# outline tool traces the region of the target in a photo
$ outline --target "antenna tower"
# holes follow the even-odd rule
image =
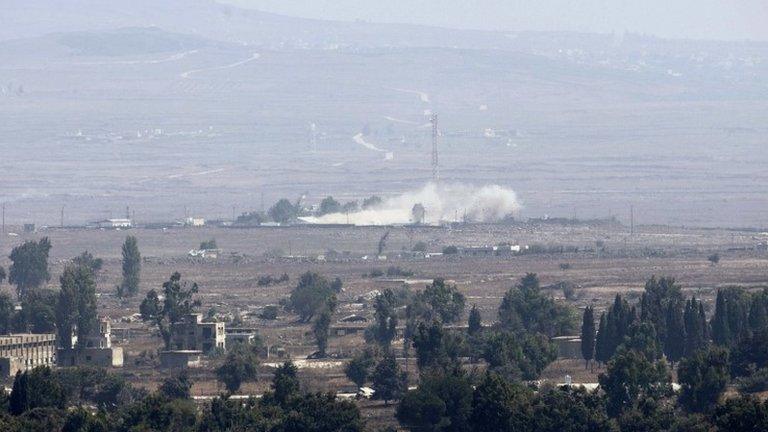
[[[432,127],[432,178],[436,183],[439,179],[439,168],[438,149],[439,139],[438,118],[437,114],[432,114],[430,120]]]

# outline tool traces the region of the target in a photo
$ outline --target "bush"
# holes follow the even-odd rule
[[[409,277],[413,276],[414,272],[410,270],[400,268],[399,266],[391,266],[386,270],[386,275],[390,277],[398,276],[405,277]]]
[[[745,393],[756,393],[768,391],[768,368],[761,368],[749,376],[740,378],[736,380],[736,385],[740,392]]]
[[[371,269],[369,272],[363,275],[364,278],[378,278],[384,276],[384,271],[380,269]]]
[[[458,254],[458,247],[451,245],[452,246],[447,246],[443,248],[442,253],[445,255],[453,255]]]
[[[276,320],[278,316],[278,306],[272,305],[271,305],[264,307],[264,308],[258,317],[261,319],[268,320]]]

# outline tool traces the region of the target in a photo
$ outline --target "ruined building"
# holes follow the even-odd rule
[[[12,334],[0,336],[0,375],[4,377],[9,377],[13,376],[18,372],[32,369],[39,366],[46,366],[53,367],[56,363],[56,338],[55,334]]]

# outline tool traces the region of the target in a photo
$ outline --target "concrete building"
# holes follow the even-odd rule
[[[160,352],[160,357],[161,367],[173,369],[184,368],[190,368],[199,367],[202,363],[202,356],[203,352],[199,350],[173,350],[171,351],[164,351]]]
[[[581,341],[580,336],[575,335],[573,336],[560,336],[551,338],[551,341],[557,346],[558,352],[558,358],[563,359],[582,359],[581,346]]]
[[[202,313],[194,313],[185,317],[183,321],[174,325],[171,330],[171,347],[176,351],[201,351],[207,354],[217,348],[222,350],[226,349],[226,340],[225,323],[219,322],[203,322]]]
[[[17,372],[32,369],[39,366],[46,366],[53,367],[56,363],[56,338],[55,334],[12,334],[0,336],[0,375],[4,377],[9,377],[14,376]]]
[[[105,220],[97,221],[95,224],[97,228],[111,229],[126,228],[132,228],[132,223],[131,219],[107,219]]]
[[[112,342],[111,325],[109,320],[105,318],[100,320],[97,328],[77,347],[77,337],[72,337],[72,347],[58,348],[58,362],[59,366],[70,366],[89,365],[105,367],[122,367],[124,362],[122,347],[113,347]]]

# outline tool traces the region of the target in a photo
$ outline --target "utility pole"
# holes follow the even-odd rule
[[[235,216],[236,212],[236,205],[233,204],[232,207],[232,221],[234,222],[236,218]]]
[[[439,139],[438,118],[437,114],[433,114],[430,119],[432,126],[432,180],[436,183],[439,179],[439,166],[438,149]]]
[[[60,218],[60,228],[63,228],[64,226],[64,213],[65,205],[62,205],[61,209]]]
[[[5,234],[5,203],[3,203],[2,206],[2,233]]]
[[[634,207],[632,204],[630,207],[630,235],[633,236],[634,234]]]

